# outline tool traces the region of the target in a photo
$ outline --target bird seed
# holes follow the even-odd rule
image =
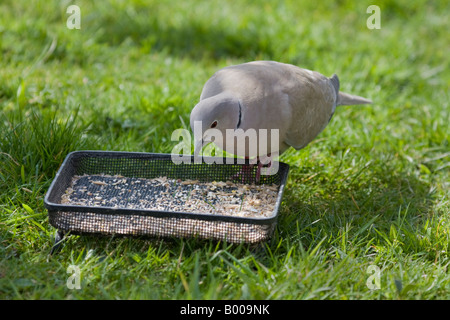
[[[253,185],[223,181],[201,182],[193,180],[170,179],[166,177],[158,177],[151,179],[125,177],[118,175],[111,175],[101,174],[99,175],[91,175],[73,176],[71,184],[66,190],[61,199],[62,204],[86,206],[98,206],[116,208],[141,209],[149,210],[196,213],[253,218],[266,218],[274,215],[279,186],[275,185]]]

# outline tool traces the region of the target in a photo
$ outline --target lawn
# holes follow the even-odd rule
[[[400,1],[155,1],[133,0],[99,1],[47,1],[2,0],[0,8],[0,299],[450,299],[449,134],[450,53],[448,7],[447,1],[404,0]],[[329,126],[306,149],[287,151],[280,159],[291,167],[274,237],[258,246],[192,239],[147,239],[77,236],[68,236],[58,254],[49,256],[56,230],[49,224],[43,198],[66,154],[76,150],[107,150],[169,153],[178,142],[170,140],[172,131],[189,126],[189,113],[199,98],[204,83],[218,68],[254,60],[274,60],[293,64],[328,75],[339,74],[341,90],[373,99],[373,105],[338,108]],[[67,28],[67,8],[74,3],[81,11],[81,29]],[[369,29],[367,8],[374,3],[380,7],[380,29]],[[80,289],[69,288],[72,266],[80,270]]]

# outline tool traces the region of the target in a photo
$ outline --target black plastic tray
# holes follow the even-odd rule
[[[45,197],[44,203],[49,212],[49,223],[63,233],[111,235],[166,237],[196,237],[206,239],[224,240],[235,243],[246,242],[251,243],[263,241],[270,237],[275,227],[289,168],[287,164],[279,162],[278,171],[272,175],[262,175],[258,184],[269,184],[278,186],[276,203],[273,213],[267,217],[255,218],[200,213],[172,211],[168,208],[164,210],[135,209],[118,206],[96,205],[97,206],[65,204],[62,199],[74,176],[91,175],[118,175],[128,178],[152,179],[163,176],[180,181],[188,180],[197,180],[201,182],[226,181],[240,172],[244,164],[239,164],[240,159],[220,158],[207,158],[203,163],[194,163],[194,156],[185,156],[191,163],[173,163],[171,154],[99,151],[77,151],[69,154],[64,161],[57,173]],[[255,183],[256,165],[250,170],[245,171],[234,181],[250,183]],[[212,163],[214,159],[217,161],[222,160],[222,164]]]

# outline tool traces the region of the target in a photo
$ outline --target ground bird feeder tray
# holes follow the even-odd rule
[[[253,243],[267,240],[271,235],[275,227],[289,168],[287,164],[280,162],[272,175],[264,175],[256,182],[256,165],[249,170],[244,164],[240,164],[241,159],[215,158],[206,158],[200,163],[194,163],[194,156],[184,156],[184,164],[174,160],[170,154],[96,151],[75,151],[67,156],[57,173],[45,197],[45,205],[48,210],[50,224],[58,229],[59,233],[163,237],[193,237],[226,241],[236,243],[246,242]]]

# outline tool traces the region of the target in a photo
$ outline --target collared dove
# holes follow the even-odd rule
[[[204,85],[199,102],[193,109],[190,116],[190,124],[196,138],[194,155],[198,155],[205,143],[211,142],[211,128],[219,130],[222,134],[222,140],[215,138],[214,143],[220,148],[230,153],[247,158],[266,157],[271,154],[281,154],[291,146],[297,150],[305,147],[325,128],[331,119],[337,105],[347,105],[368,104],[372,101],[361,97],[339,92],[339,80],[336,74],[329,78],[317,72],[303,69],[293,65],[270,61],[256,61],[227,67],[216,72]],[[278,141],[271,141],[271,135],[267,134],[267,148],[248,148],[259,144],[257,141],[251,141],[243,146],[236,141],[242,140],[242,136],[236,135],[233,142],[226,134],[227,129],[243,132],[254,128],[258,134],[259,129],[273,130],[278,128]],[[196,135],[194,125],[197,120],[201,125],[201,133]],[[260,166],[258,166],[257,178],[259,179]]]

